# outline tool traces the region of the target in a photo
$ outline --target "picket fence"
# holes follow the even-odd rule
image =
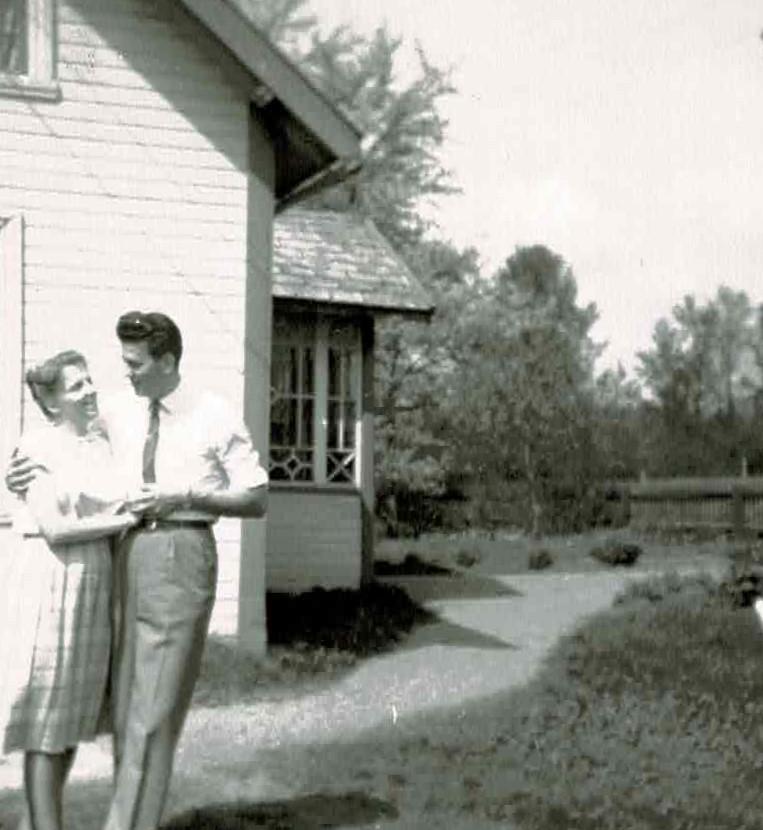
[[[624,512],[629,518],[630,525],[638,529],[677,528],[732,531],[738,538],[763,532],[763,477],[740,478],[666,479],[645,480],[619,485],[618,489],[624,502]]]

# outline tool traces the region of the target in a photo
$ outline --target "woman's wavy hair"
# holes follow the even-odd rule
[[[87,362],[83,355],[74,349],[60,352],[27,370],[26,375],[26,382],[33,398],[49,421],[56,421],[56,416],[49,406],[49,401],[54,394],[61,379],[62,371],[66,366],[81,366],[87,368]]]

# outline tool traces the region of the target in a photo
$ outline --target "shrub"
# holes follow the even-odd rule
[[[461,548],[457,553],[455,559],[457,565],[464,568],[470,568],[479,563],[481,558],[481,557],[478,551],[464,548]]]
[[[546,549],[543,548],[530,551],[528,558],[528,568],[531,570],[542,570],[551,566],[554,561],[553,555]]]
[[[704,602],[711,598],[718,598],[720,587],[718,582],[711,575],[702,573],[682,576],[675,572],[669,572],[642,579],[632,581],[614,598],[614,605],[621,605],[642,601],[656,603],[671,600],[680,596],[696,598],[700,602]]]
[[[453,571],[447,567],[421,559],[417,554],[409,552],[401,562],[391,562],[384,560],[377,560],[374,564],[374,573],[378,576],[453,576]]]
[[[642,553],[642,549],[638,544],[623,542],[615,540],[608,540],[604,545],[594,547],[590,552],[590,556],[605,564],[613,566],[630,566],[634,564]]]
[[[733,547],[729,552],[730,566],[722,582],[722,590],[724,594],[734,607],[750,607],[755,599],[763,594],[763,548],[759,543]]]
[[[413,602],[404,590],[395,586],[373,582],[357,591],[345,589],[316,589],[302,594],[268,593],[266,599],[267,622],[269,642],[273,644],[291,645],[303,643],[310,647],[319,647],[349,651],[359,656],[365,656],[385,650],[407,633],[418,623],[428,620],[430,614]]]

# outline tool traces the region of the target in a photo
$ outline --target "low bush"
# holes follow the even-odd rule
[[[395,586],[373,582],[357,591],[341,589],[326,590],[319,588],[300,594],[272,593],[267,594],[266,608],[269,642],[275,645],[291,645],[298,644],[347,651],[362,657],[385,650],[407,633],[418,623],[429,619],[429,614],[413,602],[405,591]]]
[[[531,550],[528,555],[528,568],[531,570],[543,570],[551,566],[554,561],[553,555],[546,548],[540,548],[542,549]]]
[[[457,565],[463,568],[471,568],[478,564],[481,560],[481,556],[478,550],[469,548],[460,548],[455,557],[455,561]]]
[[[763,547],[759,544],[747,544],[733,547],[729,552],[730,565],[727,573],[722,583],[722,590],[732,605],[739,607],[749,607],[759,596],[763,595]]]
[[[426,561],[414,553],[407,553],[402,561],[394,562],[383,560],[377,560],[374,564],[374,572],[376,576],[450,576],[454,574],[451,569],[433,562]]]
[[[721,589],[719,582],[708,574],[703,573],[682,576],[675,572],[670,572],[632,581],[614,599],[614,605],[623,605],[635,602],[644,601],[653,603],[660,602],[681,597],[695,600],[700,603],[719,598]]]
[[[613,566],[630,566],[634,564],[642,553],[642,549],[640,545],[633,543],[623,542],[616,540],[609,540],[603,545],[592,548],[590,552],[590,556],[605,564]]]

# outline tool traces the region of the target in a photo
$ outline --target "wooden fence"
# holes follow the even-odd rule
[[[658,528],[715,529],[719,531],[732,531],[736,537],[754,536],[763,531],[763,477],[690,479],[657,479],[622,484],[617,487],[625,501],[624,510],[632,526],[640,529]]]

